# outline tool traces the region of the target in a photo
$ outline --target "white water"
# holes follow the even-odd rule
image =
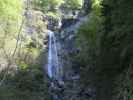
[[[48,30],[48,32],[47,32],[49,37],[48,52],[48,63],[47,70],[48,76],[52,79],[54,79],[58,81],[58,82],[62,82],[63,69],[61,68],[61,64],[59,60],[58,54],[59,48],[56,48],[61,46],[59,46],[59,42],[57,47],[57,40],[55,34],[55,33],[50,30]],[[71,32],[72,31],[73,31],[75,32],[79,27],[81,24],[88,20],[88,16],[83,16],[85,17],[80,17],[78,23],[77,21],[74,25],[70,25],[68,28],[64,29]],[[71,39],[71,37],[75,34],[69,36]],[[65,34],[69,33],[70,32],[65,32]],[[60,24],[61,26],[61,22],[59,22]]]
[[[48,75],[50,78],[58,80],[58,81],[61,80],[61,67],[59,63],[58,52],[57,53],[58,49],[57,51],[57,45],[56,38],[54,34],[55,33],[49,30],[48,32],[49,38],[49,42],[48,49],[49,47],[48,52],[48,68],[47,69]]]
[[[61,63],[58,54],[60,50],[59,48],[60,46],[59,42],[57,46],[57,40],[54,32],[53,32],[49,30],[48,32],[47,32],[49,36],[48,51],[48,62],[47,71],[49,78],[53,79],[51,83],[51,87],[54,91],[55,90],[57,89],[57,91],[59,87],[57,86],[59,85],[63,86],[64,86],[64,82],[62,78],[63,74],[63,68],[61,67]],[[75,32],[81,24],[87,20],[87,17],[82,17],[84,18],[80,18],[80,20],[76,23],[75,24],[70,26],[71,27],[66,28],[67,31],[73,31]],[[53,100],[62,100],[60,96],[58,94],[54,93],[53,94]],[[79,79],[79,76],[75,76],[70,79]],[[53,80],[57,80],[58,84],[58,85],[57,85],[56,81]],[[69,33],[70,32],[66,32],[65,34]],[[61,26],[61,23],[60,24]]]

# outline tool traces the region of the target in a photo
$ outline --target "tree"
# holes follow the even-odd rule
[[[15,37],[19,27],[18,27],[22,18],[22,3],[23,5],[22,1],[18,0],[12,0],[14,1],[8,0],[0,0],[0,27],[1,25],[0,30],[1,34],[0,35],[0,41],[2,41],[0,45],[1,48],[3,44],[4,46],[4,43],[7,38],[9,39],[9,38],[11,39]]]

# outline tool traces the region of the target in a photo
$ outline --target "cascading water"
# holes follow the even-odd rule
[[[49,77],[52,81],[51,82],[51,86],[50,86],[52,90],[58,91],[59,89],[59,85],[62,85],[62,82],[64,85],[62,78],[62,70],[61,66],[59,62],[59,59],[57,47],[57,42],[55,41],[57,41],[55,36],[54,32],[53,32],[49,30],[48,33],[49,37],[48,52],[48,61],[47,72]],[[55,93],[53,93],[53,100],[61,100],[59,96]]]
[[[49,30],[48,32],[49,38],[49,44],[48,48],[49,46],[48,55],[48,65],[47,72],[48,70],[48,75],[50,78],[58,80],[58,81],[61,80],[61,68],[59,62],[57,48],[56,38],[54,34],[55,33]]]
[[[49,37],[48,50],[48,63],[47,70],[48,76],[51,80],[49,89],[51,94],[52,94],[53,100],[65,100],[64,97],[66,98],[65,94],[66,93],[62,91],[66,91],[68,92],[67,88],[66,90],[66,84],[67,86],[69,82],[66,83],[67,80],[74,80],[71,82],[73,82],[79,79],[79,75],[75,75],[74,77],[73,71],[69,66],[72,66],[69,64],[68,68],[69,67],[71,69],[67,70],[69,72],[64,72],[63,70],[67,68],[64,67],[63,69],[61,65],[65,66],[67,65],[64,65],[69,63],[69,60],[65,61],[64,57],[64,53],[67,54],[69,50],[67,48],[66,50],[68,41],[69,40],[70,42],[71,38],[69,38],[69,37],[73,37],[71,36],[76,34],[72,33],[74,34],[69,34],[73,31],[75,32],[78,28],[82,22],[83,22],[88,18],[86,17],[82,18],[80,18],[78,22],[73,25],[70,25],[68,28],[64,29],[68,31],[63,31],[57,36],[59,36],[57,39],[55,33],[52,31],[48,30],[48,32],[47,32]],[[62,40],[60,39],[64,39],[61,35],[62,33],[66,34],[63,36],[67,36],[68,35],[67,43],[63,46],[61,46],[60,43]],[[77,98],[78,91],[72,94],[71,92],[71,95],[75,95],[75,98]],[[73,85],[77,83],[71,83],[73,88],[74,87],[77,85]],[[70,45],[73,47],[73,46],[71,43]],[[72,47],[68,47],[70,49]],[[62,41],[65,42],[66,42],[66,41]],[[71,98],[67,99],[68,100]],[[78,100],[80,99],[75,99]],[[65,47],[63,47],[66,46],[66,48]],[[58,56],[59,55],[61,56]]]
[[[47,30],[49,31],[47,32],[49,36],[49,42],[48,49],[49,47],[48,52],[48,65],[47,70],[48,76],[52,79],[54,79],[58,81],[58,82],[62,81],[62,80],[61,76],[62,78],[62,73],[63,71],[59,62],[59,60],[57,46],[56,38],[54,32],[50,31],[52,30]],[[81,24],[82,23],[87,20],[88,17],[86,16],[84,17],[79,18],[79,21],[73,25],[71,25],[67,28],[65,29],[68,31],[74,31],[77,30],[77,29]],[[59,21],[59,25],[61,26],[62,25],[61,21]],[[68,32],[65,34],[70,33]]]

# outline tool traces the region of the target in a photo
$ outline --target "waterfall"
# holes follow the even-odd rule
[[[53,32],[49,30],[48,33],[49,37],[48,52],[48,64],[47,68],[48,66],[47,70],[48,76],[52,79],[54,79],[60,81],[61,79],[61,70],[62,72],[61,67],[59,63],[58,53],[57,46],[56,38],[54,32]]]
[[[49,90],[51,94],[53,99],[51,100],[65,100],[62,98],[66,97],[67,94],[63,94],[66,92],[62,92],[66,90],[67,91],[66,87],[70,81],[73,81],[71,90],[72,89],[76,87],[76,89],[79,89],[78,86],[74,85],[77,83],[77,79],[78,81],[80,77],[81,76],[73,74],[73,70],[70,67],[71,65],[67,67],[71,69],[69,70],[65,70],[69,72],[65,72],[64,69],[67,69],[64,66],[66,66],[65,64],[71,63],[71,61],[67,60],[66,62],[63,55],[65,54],[65,57],[68,54],[69,50],[67,48],[71,49],[72,46],[74,49],[73,42],[69,40],[74,40],[70,37],[72,37],[76,34],[72,33],[75,32],[82,23],[86,21],[87,17],[83,17],[81,18],[80,18],[78,22],[77,22],[73,25],[71,25],[67,28],[64,29],[67,31],[61,30],[63,31],[59,34],[55,34],[53,31],[49,30],[48,30],[47,34],[48,32],[48,58],[47,73],[50,80]],[[61,39],[65,39],[61,37],[63,36],[61,35],[67,36],[67,40],[62,41]],[[73,94],[77,97],[74,98],[77,98],[78,91],[70,95],[74,95]],[[66,44],[61,46],[61,43],[68,43]],[[67,79],[69,82],[66,84],[65,85]],[[63,24],[60,21],[59,25]],[[71,99],[70,97],[68,100]],[[62,64],[63,65],[63,69],[62,66]],[[74,83],[75,81],[76,83]],[[68,46],[69,45],[71,46]]]
[[[48,64],[47,68],[48,66],[47,70],[48,76],[52,79],[54,79],[58,81],[59,82],[61,82],[62,81],[61,76],[62,78],[62,73],[63,71],[59,62],[58,51],[60,51],[56,49],[58,49],[57,46],[57,40],[54,32],[50,30],[47,31],[49,32],[47,32],[49,36],[48,52]],[[88,19],[88,17],[86,16],[79,18],[79,21],[73,25],[72,25],[67,28],[65,29],[69,31],[73,31],[77,30],[80,25]],[[61,25],[61,22],[59,22],[59,25]],[[72,36],[71,34],[70,36]]]
[[[51,82],[50,91],[52,88],[52,90],[60,92],[59,90],[61,90],[60,86],[64,84],[63,80],[62,79],[62,70],[60,62],[59,64],[59,60],[58,51],[59,47],[57,47],[57,40],[55,36],[55,33],[49,30],[48,31],[49,40],[48,47],[48,62],[47,71],[48,75],[51,80]],[[62,100],[60,96],[57,94],[53,92],[52,91],[53,96],[53,100]]]

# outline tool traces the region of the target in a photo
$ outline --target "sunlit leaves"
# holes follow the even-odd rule
[[[13,42],[13,37],[15,41],[16,35],[18,31],[19,26],[22,19],[22,12],[23,4],[22,0],[0,0],[0,41],[3,41],[1,42],[0,43],[0,47],[9,47],[9,45],[12,45],[10,46],[12,49],[13,45],[11,44],[10,44],[11,42],[9,44],[9,40],[12,40]]]
[[[22,14],[22,1],[18,0],[11,0],[13,1],[9,0],[0,0],[0,25],[2,29],[0,30],[4,29],[2,30],[6,32],[4,33],[10,33],[11,32],[12,33],[13,29],[14,31],[16,26],[16,29],[20,20],[21,22]],[[13,26],[15,27],[12,27]]]
[[[62,0],[49,0],[49,5],[54,6],[58,8],[63,2],[64,4],[64,1]]]
[[[36,7],[38,8],[44,12],[51,11],[53,11],[57,9],[61,6],[62,3],[63,5],[64,1],[62,0],[34,0],[33,3],[38,6]]]
[[[13,1],[9,0],[0,0],[0,19],[1,17],[3,21],[3,19],[6,20],[17,20],[21,17],[20,13],[22,12],[22,1],[20,0],[11,0]]]
[[[45,12],[50,11],[54,11],[58,9],[61,5],[63,5],[67,8],[74,10],[77,9],[81,9],[83,7],[84,1],[85,0],[34,0],[34,2],[37,6],[38,4],[38,6],[41,10]]]
[[[71,9],[81,9],[83,5],[84,1],[85,0],[65,0],[66,6]]]
[[[92,0],[92,7],[93,11],[96,15],[100,15],[101,14],[101,10],[102,6],[101,4],[102,0]]]

